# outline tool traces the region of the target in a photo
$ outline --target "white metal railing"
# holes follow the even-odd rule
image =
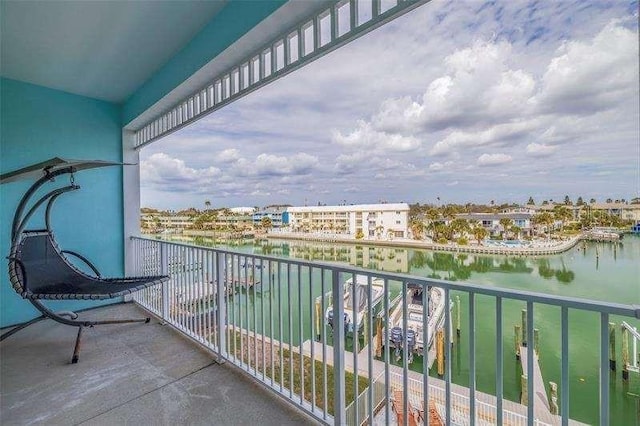
[[[447,424],[569,424],[569,311],[595,312],[600,317],[599,368],[600,425],[609,425],[609,315],[640,318],[639,306],[600,302],[370,270],[334,264],[318,263],[199,247],[185,244],[133,237],[135,273],[140,274],[167,274],[172,278],[161,287],[142,290],[134,295],[135,301],[195,341],[216,353],[220,361],[231,362],[320,421],[338,425],[381,421],[388,425],[397,414],[410,414],[410,405],[423,407],[427,424],[429,401]],[[526,336],[534,336],[534,306],[545,305],[558,307],[560,311],[561,349],[560,416],[553,415],[535,399],[534,380],[527,380],[527,406],[505,401],[503,386],[503,301],[514,301],[526,304]],[[429,376],[427,361],[418,372],[409,368],[411,356],[408,338],[403,338],[398,348],[399,362],[393,362],[392,355],[390,313],[396,301],[408,313],[413,290],[422,291],[425,306],[442,294],[447,307],[452,291],[468,295],[469,384],[462,392],[452,381],[451,344],[443,344],[444,375],[442,379]],[[476,390],[476,313],[476,296],[490,297],[495,301],[496,395],[487,396]],[[444,342],[452,342],[452,317],[450,309],[444,309]],[[374,283],[384,284],[381,299],[375,300]],[[432,331],[422,326],[422,342],[429,342]],[[422,310],[422,324],[428,324],[433,311]],[[409,315],[404,315],[398,328],[409,330]],[[409,396],[395,402],[392,390],[399,390]],[[526,346],[527,360],[534,360],[534,344]],[[534,378],[534,362],[527,362],[526,376]],[[348,309],[365,305],[362,315]],[[404,415],[404,424],[408,424],[408,416]],[[368,284],[362,287],[362,276]]]
[[[638,340],[640,340],[640,334],[637,328],[632,326],[624,321],[621,324],[623,332],[622,338],[623,364],[623,368],[636,372],[636,373],[640,372],[640,366],[638,356]],[[632,342],[631,356],[629,360],[624,358],[629,358],[628,335],[631,334]]]
[[[297,26],[289,29],[219,75],[212,75],[209,84],[179,103],[169,111],[155,118],[135,132],[134,147],[139,148],[194,121],[199,118],[275,80],[384,24],[429,1],[430,0],[402,0],[398,1],[364,0],[341,0],[322,11],[301,21]]]

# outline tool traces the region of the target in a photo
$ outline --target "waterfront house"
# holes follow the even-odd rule
[[[272,206],[259,211],[254,212],[252,216],[252,221],[253,225],[257,228],[261,226],[262,220],[266,217],[270,219],[272,227],[277,229],[288,225],[288,215],[286,207]]]
[[[502,219],[510,219],[513,226],[517,226],[521,231],[520,235],[531,235],[532,231],[532,227],[531,220],[534,214],[529,211],[520,211],[516,212],[508,211],[507,212],[497,213],[470,213],[456,214],[454,218],[466,219],[472,227],[476,225],[481,226],[488,231],[490,236],[495,236],[500,235],[506,231],[500,221]],[[450,219],[447,223],[451,223]]]
[[[409,207],[407,203],[390,203],[388,204],[372,204],[328,206],[287,207],[289,227],[295,232],[316,232],[346,234],[354,237],[358,235],[369,239],[408,238],[408,223]]]

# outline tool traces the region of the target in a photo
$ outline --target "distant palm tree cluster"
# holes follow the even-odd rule
[[[518,204],[503,204],[497,205],[493,200],[487,205],[483,205],[468,203],[463,205],[457,204],[448,204],[440,206],[414,204],[410,205],[410,221],[409,225],[414,239],[419,240],[429,237],[435,242],[446,244],[453,241],[463,245],[468,244],[468,238],[472,238],[479,243],[490,236],[501,239],[520,239],[523,233],[522,229],[514,223],[513,219],[506,217],[500,218],[499,235],[490,235],[490,231],[477,221],[456,217],[461,214],[482,213],[496,214],[500,212],[520,208]],[[545,208],[537,211],[530,219],[533,232],[529,236],[542,236],[549,238],[577,233],[581,230],[597,227],[616,227],[621,228],[631,224],[616,215],[591,208],[597,201],[592,197],[587,205],[580,196],[574,204],[569,197],[565,196],[564,202],[560,204],[553,204],[553,200],[546,200],[541,204]],[[616,200],[606,199],[607,204],[625,204],[626,200]],[[534,198],[530,197],[525,208],[536,208]],[[640,199],[634,198],[630,203],[635,204],[640,203]]]

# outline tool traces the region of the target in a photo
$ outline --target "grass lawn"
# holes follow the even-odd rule
[[[313,363],[310,357],[301,355],[297,352],[277,347],[272,348],[274,366],[271,369],[271,359],[269,355],[270,347],[268,343],[264,344],[265,356],[265,366],[262,365],[262,354],[263,346],[261,341],[257,341],[257,348],[253,346],[253,336],[244,336],[241,341],[239,332],[235,332],[235,346],[230,342],[228,346],[228,353],[233,354],[259,372],[264,372],[269,381],[272,377],[275,386],[282,384],[283,389],[290,389],[292,377],[293,379],[293,395],[300,395],[303,390],[304,399],[310,402],[314,400],[317,407],[321,409],[326,408],[328,413],[334,415],[334,385],[335,381],[334,368],[330,365],[326,366],[327,397],[325,402],[323,392],[323,386],[325,382],[325,377],[323,373],[323,363],[317,360]],[[355,398],[355,375],[350,372],[345,372],[345,397],[347,407]],[[358,376],[358,392],[362,393],[369,385],[369,381],[366,377]],[[313,395],[312,382],[312,377],[315,377],[315,395]],[[257,350],[257,361],[254,355]],[[304,390],[302,387],[304,381]]]

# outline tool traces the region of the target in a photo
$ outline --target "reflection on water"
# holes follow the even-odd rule
[[[289,242],[263,242],[255,247],[255,253],[267,255],[284,255],[293,258],[312,261],[336,262],[349,264],[355,266],[392,272],[404,273],[409,271],[409,251],[405,249],[382,247],[374,247],[358,245],[352,245],[323,244],[293,241]]]
[[[640,236],[625,236],[623,243],[585,243],[559,255],[536,257],[485,255],[433,252],[426,250],[296,241],[265,241],[246,244],[223,244],[202,239],[197,244],[243,252],[329,263],[333,262],[374,269],[452,280],[473,282],[473,284],[529,291],[567,297],[582,298],[618,303],[640,303],[640,261]],[[570,418],[591,424],[597,424],[599,417],[599,369],[598,326],[600,319],[596,314],[571,310],[569,317],[569,340],[571,396]],[[492,319],[495,314],[495,302],[491,297],[478,296],[476,300],[476,316],[485,320],[476,321],[476,378],[478,391],[495,394],[495,325]],[[561,382],[560,365],[561,351],[560,310],[554,306],[535,305],[534,319],[543,336],[540,340],[540,361],[545,381]],[[619,374],[611,374],[610,400],[611,424],[624,425],[638,424],[638,406],[627,385],[623,384]],[[469,378],[469,335],[464,327],[468,320],[468,296],[463,292],[453,292],[451,297],[460,296],[463,329],[453,348],[452,381],[467,387]],[[519,402],[521,369],[513,354],[513,335],[504,332],[503,355],[505,364],[503,380],[505,398]],[[504,327],[510,327],[520,322],[524,302],[505,299],[502,313]],[[283,301],[282,312],[286,319],[289,307],[287,303],[290,292],[286,290],[266,293],[266,297],[276,297]],[[237,300],[252,300],[248,293],[239,293]],[[623,318],[611,316],[610,320],[618,324]],[[624,318],[635,326],[640,326],[637,320]],[[421,371],[418,359],[412,366]],[[307,311],[302,317],[310,318]],[[316,296],[321,290],[316,288]]]
[[[303,260],[347,263],[351,265],[390,272],[409,273],[413,272],[417,275],[425,275],[431,278],[458,281],[468,280],[473,273],[503,273],[532,274],[535,270],[544,279],[554,279],[562,283],[571,283],[575,278],[575,273],[567,268],[562,259],[560,268],[553,268],[548,258],[530,258],[518,256],[514,257],[434,252],[423,250],[352,245],[323,244],[304,242],[284,242],[264,241],[255,247],[255,253],[267,255],[282,255]]]

